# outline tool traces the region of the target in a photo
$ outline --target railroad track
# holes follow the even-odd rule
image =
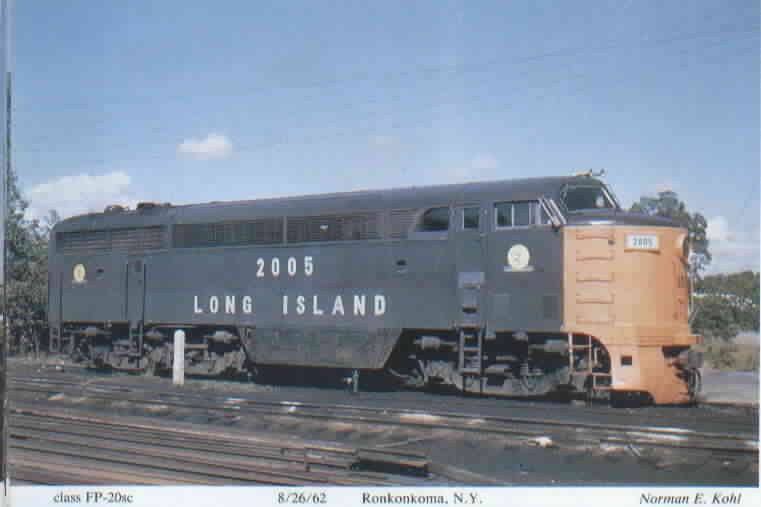
[[[518,443],[541,446],[562,446],[571,447],[594,446],[622,447],[635,450],[641,447],[668,449],[678,451],[758,456],[758,432],[700,432],[686,427],[638,425],[602,424],[551,418],[533,419],[514,417],[477,415],[447,411],[426,411],[396,408],[386,408],[341,404],[309,403],[298,401],[265,401],[253,398],[227,397],[218,395],[138,391],[97,382],[84,383],[57,379],[22,377],[15,377],[10,380],[13,392],[36,392],[51,396],[51,401],[64,403],[83,396],[93,400],[144,407],[148,411],[200,410],[233,420],[247,417],[268,418],[273,421],[304,420],[316,423],[342,423],[357,426],[381,426],[402,428],[423,434],[436,430],[494,436]]]
[[[758,433],[758,407],[750,405],[716,404],[709,403],[698,406],[674,407],[637,407],[629,409],[612,408],[604,404],[595,404],[572,408],[577,412],[582,411],[584,418],[618,421],[625,425],[634,415],[641,425],[652,426],[677,425],[694,426],[696,420],[702,421],[702,426],[711,426],[711,418],[714,426],[725,428],[730,432]],[[468,412],[491,411],[497,406],[503,411],[511,410],[524,411],[528,408],[534,413],[541,412],[548,414],[551,418],[560,411],[569,412],[568,400],[562,401],[548,399],[534,400],[465,396],[453,394],[437,397],[448,406],[461,406],[460,410]],[[32,377],[15,377],[21,380],[33,381],[34,379],[50,385],[76,386],[84,382],[96,389],[99,384],[105,389],[113,389],[113,384],[107,381],[117,378],[125,378],[124,374],[105,375],[105,382],[103,375],[94,375],[91,369],[87,375],[72,375],[68,370],[72,367],[76,370],[88,370],[76,365],[67,367],[67,373],[56,372],[56,378]],[[238,391],[246,390],[248,386],[263,387],[258,384],[234,382]],[[150,387],[140,386],[140,391],[151,392]],[[326,388],[326,392],[340,393],[340,390]],[[217,384],[221,381],[209,380],[210,385]],[[422,401],[426,404],[432,399],[429,395],[429,400]],[[154,393],[166,393],[165,389]],[[249,397],[247,392],[243,397]],[[426,393],[414,393],[422,395]]]
[[[420,478],[428,476],[428,460],[422,455],[389,449],[355,448],[338,444],[314,442],[292,439],[285,441],[194,425],[174,423],[170,426],[151,419],[119,416],[98,416],[88,413],[53,410],[25,403],[11,409],[9,441],[12,475],[15,479],[35,483],[66,483],[89,484],[95,483],[240,485],[251,484],[302,485],[316,484],[388,486],[413,483],[412,479],[400,480],[400,476],[366,471],[373,468],[393,469],[398,473]]]

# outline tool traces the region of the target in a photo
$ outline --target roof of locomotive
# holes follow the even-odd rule
[[[195,223],[244,219],[252,217],[292,216],[392,209],[405,209],[493,200],[531,200],[540,196],[557,197],[566,184],[588,184],[603,185],[601,181],[586,175],[578,176],[533,178],[383,189],[248,200],[179,205],[154,205],[135,210],[92,213],[68,218],[58,223],[55,228],[56,232],[89,229],[160,225],[168,222],[179,223]]]

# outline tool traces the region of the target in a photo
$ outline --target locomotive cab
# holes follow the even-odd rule
[[[701,342],[701,338],[690,333],[689,320],[688,232],[669,219],[622,212],[604,186],[598,189],[606,195],[595,197],[595,209],[590,209],[593,190],[583,187],[569,187],[562,195],[568,222],[563,231],[564,253],[564,327],[576,344],[593,343],[598,343],[598,353],[604,353],[606,366],[599,371],[590,370],[591,385],[595,388],[609,390],[615,394],[644,394],[657,403],[682,403],[694,401],[699,389],[700,355],[690,352],[690,347]],[[588,363],[595,364],[594,357]]]
[[[574,178],[551,192],[515,192],[504,200],[497,195],[477,203],[455,203],[448,229],[453,247],[456,290],[454,333],[446,334],[423,330],[411,331],[395,358],[403,358],[415,383],[451,384],[460,390],[514,396],[539,396],[561,389],[620,398],[648,399],[657,403],[683,403],[693,401],[699,389],[700,356],[689,351],[701,338],[690,334],[688,319],[689,300],[687,232],[671,220],[624,212],[610,189],[600,181],[587,176]],[[419,305],[414,310],[423,315],[427,310]]]

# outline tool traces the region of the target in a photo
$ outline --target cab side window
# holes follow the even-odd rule
[[[527,226],[532,224],[531,217],[531,202],[514,202],[513,205],[513,226]]]
[[[547,225],[551,223],[549,217],[541,206],[538,201],[512,201],[514,202],[495,203],[495,216],[497,228],[525,227],[537,225]]]
[[[441,207],[437,208],[431,208],[424,213],[418,227],[418,231],[425,232],[447,231],[449,227],[450,212],[448,207]]]
[[[463,230],[479,230],[479,207],[467,207],[463,209]]]

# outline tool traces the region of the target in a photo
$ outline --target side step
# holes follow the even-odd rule
[[[458,368],[463,377],[469,376],[478,377],[479,379],[480,390],[484,389],[482,380],[483,372],[483,340],[484,334],[482,328],[474,327],[460,328],[459,335],[459,355]],[[465,391],[465,383],[463,378],[463,391]]]
[[[573,333],[568,332],[569,364],[572,375],[581,375],[588,376],[591,380],[590,388],[593,390],[610,390],[612,377],[610,373],[594,372],[594,366],[597,362],[597,349],[594,345],[592,336],[588,335],[586,343],[575,343]],[[587,358],[587,371],[574,371],[574,351],[585,351]],[[601,384],[597,383],[598,379],[607,379],[607,383]]]

